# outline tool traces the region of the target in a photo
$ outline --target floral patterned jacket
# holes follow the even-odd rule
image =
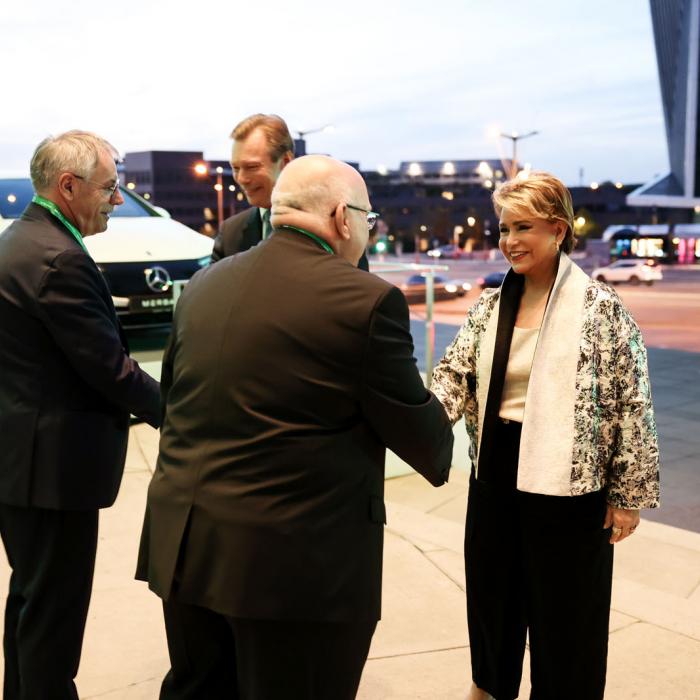
[[[557,277],[544,315],[531,372],[525,406],[518,470],[518,489],[535,493],[575,496],[607,488],[608,502],[620,508],[657,508],[659,501],[659,464],[657,438],[648,374],[646,352],[639,329],[613,289],[593,280],[562,254]],[[435,370],[431,389],[444,405],[453,423],[464,415],[473,465],[478,465],[478,454],[495,345],[501,290],[485,290],[467,315],[466,321]]]

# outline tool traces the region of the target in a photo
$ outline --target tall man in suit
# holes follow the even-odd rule
[[[278,115],[254,114],[241,121],[232,131],[233,145],[231,163],[234,177],[251,207],[225,220],[215,239],[211,258],[212,262],[248,249],[268,236],[272,228],[269,220],[272,190],[282,170],[294,157],[294,144],[286,124]]]
[[[163,367],[162,391],[166,406],[157,468],[150,486],[137,574],[162,598],[172,667],[162,685],[162,700],[206,698],[341,700],[354,698],[380,611],[384,510],[383,496],[385,447],[389,447],[437,486],[447,479],[452,447],[451,427],[441,406],[423,384],[414,359],[406,301],[396,286],[356,268],[375,218],[363,180],[352,167],[325,156],[308,156],[292,161],[281,174],[272,197],[274,233],[254,248],[208,267],[193,278],[180,298]]]
[[[131,412],[155,426],[159,424],[159,386],[131,360],[105,281],[86,248],[82,238],[105,230],[111,211],[124,201],[119,191],[114,148],[102,138],[86,132],[73,131],[41,141],[31,160],[31,175],[36,195],[19,219],[0,236],[0,532],[12,571],[5,613],[4,647],[5,657],[4,700],[78,700],[74,679],[78,669],[84,628],[90,598],[97,540],[98,510],[114,503],[122,475]]]
[[[231,163],[234,177],[251,207],[225,220],[215,239],[211,257],[212,262],[248,249],[268,236],[272,228],[270,220],[271,194],[277,180],[285,166],[294,158],[294,144],[285,121],[280,116],[269,114],[254,114],[241,121],[232,131],[233,145]],[[368,271],[368,262],[364,251],[357,266]]]

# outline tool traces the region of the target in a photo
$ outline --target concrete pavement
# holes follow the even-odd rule
[[[663,508],[645,519],[636,534],[616,548],[607,700],[690,700],[700,697],[700,523],[699,498],[700,411],[696,400],[700,375],[700,355],[650,350],[650,360],[664,464]],[[415,474],[402,476],[403,466],[390,455],[388,471],[398,476],[386,482],[388,525],[386,529],[383,616],[374,639],[358,697],[362,700],[463,700],[470,676],[466,623],[462,545],[467,488],[466,441],[463,425],[457,424],[455,464],[449,485],[435,490]],[[157,697],[160,681],[169,666],[159,600],[132,578],[147,487],[155,463],[158,433],[144,424],[132,427],[125,477],[116,505],[102,513],[95,583],[78,683],[81,698],[107,700],[149,700]],[[457,329],[438,328],[436,357]],[[4,558],[0,566],[1,585],[6,586],[9,571]],[[528,697],[527,663],[520,697]],[[663,520],[685,523],[686,530],[666,524]],[[416,327],[417,345],[424,334]]]

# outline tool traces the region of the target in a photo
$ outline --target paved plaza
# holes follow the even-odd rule
[[[644,520],[636,534],[616,548],[607,700],[690,700],[700,697],[700,492],[700,408],[697,400],[700,377],[700,355],[651,349],[650,362],[664,466],[663,508]],[[359,692],[359,700],[463,700],[470,677],[462,546],[467,489],[466,440],[462,423],[456,426],[455,466],[448,485],[435,490],[390,454],[386,487],[388,518],[385,542],[383,619],[378,626]],[[132,427],[125,477],[116,505],[102,513],[95,583],[78,683],[81,698],[107,700],[151,700],[157,697],[160,681],[169,666],[159,600],[133,577],[146,491],[156,459],[158,433],[144,424]],[[437,327],[437,358],[457,328]],[[422,329],[416,326],[414,335],[420,358]],[[0,573],[4,587],[9,573],[3,557]],[[527,667],[520,697],[528,698]]]

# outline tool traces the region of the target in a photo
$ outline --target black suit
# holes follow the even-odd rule
[[[6,615],[5,654],[5,698],[20,697],[17,685],[22,684],[22,697],[77,697],[72,681],[77,665],[94,561],[98,509],[113,504],[119,487],[125,458],[130,412],[159,425],[159,386],[130,359],[106,283],[93,260],[55,217],[38,205],[32,204],[0,237],[0,529],[13,571]],[[66,589],[83,588],[79,601],[66,598]],[[56,627],[56,616],[73,623],[70,630]],[[46,654],[52,663],[37,660]]]
[[[211,256],[211,261],[216,262],[221,259],[249,249],[263,240],[263,226],[259,208],[252,207],[224,220],[215,239]],[[370,270],[366,255],[364,252],[358,264],[358,268],[366,271]]]
[[[372,629],[380,615],[384,503],[384,447],[389,446],[437,486],[447,479],[453,436],[443,408],[423,386],[415,364],[406,303],[400,291],[380,278],[362,272],[340,257],[330,254],[302,234],[280,229],[260,245],[199,272],[180,298],[163,367],[162,390],[166,405],[158,464],[149,492],[138,573],[160,597],[209,609],[229,619],[319,623],[362,624]]]

